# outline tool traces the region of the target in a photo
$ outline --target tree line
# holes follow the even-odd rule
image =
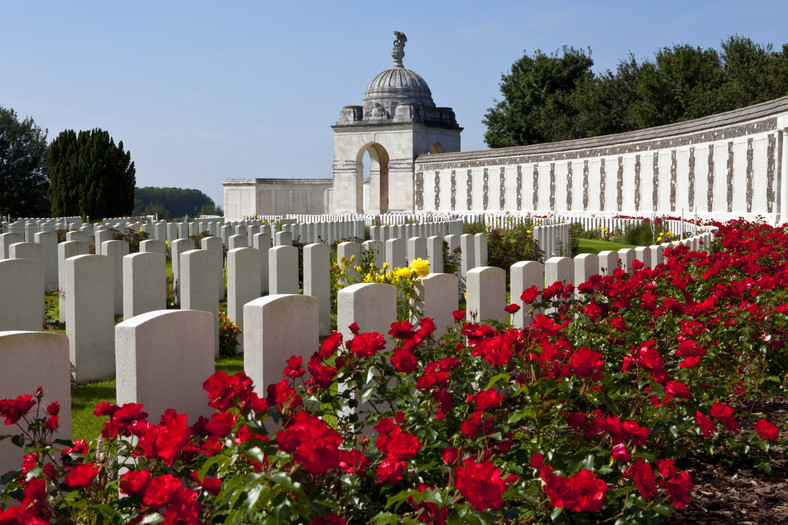
[[[637,60],[632,54],[619,62],[615,70],[597,74],[592,71],[593,62],[590,49],[585,51],[567,47],[548,55],[538,50],[531,55],[526,54],[514,63],[510,71],[502,75],[500,86],[502,99],[486,111],[483,122],[487,127],[485,142],[492,148],[533,144],[590,137],[630,131],[688,120],[744,107],[788,95],[788,43],[776,52],[771,44],[764,46],[735,34],[722,41],[720,51],[683,44],[659,49],[653,59]]]
[[[78,216],[98,219],[123,216],[155,214],[164,219],[205,214],[221,214],[221,211],[207,195],[196,189],[164,188],[135,188],[136,170],[129,151],[125,150],[122,140],[116,144],[107,131],[96,129],[85,131],[64,130],[51,143],[47,145],[47,131],[41,129],[30,117],[20,120],[15,110],[0,106],[0,215],[16,217]]]

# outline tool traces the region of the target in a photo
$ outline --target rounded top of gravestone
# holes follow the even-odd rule
[[[394,60],[392,67],[378,74],[369,84],[366,90],[363,102],[363,109],[364,119],[391,119],[395,116],[396,106],[403,104],[412,104],[426,108],[435,108],[430,89],[424,79],[414,72],[403,67],[403,59],[405,55],[404,48],[407,38],[403,33],[395,31],[395,39],[391,55]]]

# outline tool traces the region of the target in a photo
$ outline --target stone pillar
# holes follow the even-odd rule
[[[618,250],[619,258],[621,265],[622,270],[628,273],[633,273],[632,263],[634,262],[635,258],[635,250],[626,248]]]
[[[23,235],[16,233],[4,233],[0,235],[0,259],[6,259],[10,258],[10,246],[13,244],[25,242]]]
[[[38,261],[19,258],[0,260],[0,326],[0,331],[10,331],[14,330],[27,331],[39,331],[43,330],[44,314],[44,294],[41,284],[43,279],[41,265]]]
[[[349,341],[353,336],[348,327],[356,322],[361,332],[375,332],[385,335],[387,342],[387,349],[391,348],[391,343],[387,335],[392,323],[397,320],[396,300],[397,290],[393,285],[378,283],[362,283],[349,286],[340,290],[337,296],[337,316],[338,330],[342,335],[345,342]]]
[[[304,266],[303,273],[303,294],[317,298],[318,306],[319,336],[323,337],[331,334],[330,323],[330,259],[331,251],[329,247],[322,243],[313,243],[304,246],[303,262]]]
[[[438,273],[430,273],[429,275],[416,281],[416,289],[419,296],[419,307],[422,313],[422,317],[432,318],[436,326],[433,337],[438,338],[447,332],[455,323],[452,313],[458,309],[458,301],[459,297],[458,288],[458,277],[452,274]]]
[[[41,405],[44,409],[52,402],[60,403],[59,427],[54,436],[57,439],[71,440],[72,429],[71,416],[71,387],[69,367],[69,347],[68,338],[62,334],[37,332],[0,332],[0,399],[13,399],[21,395],[34,395],[38,387],[42,387],[43,395]],[[5,473],[19,468],[22,462],[24,451],[11,443],[11,439],[0,441],[0,472]],[[5,427],[4,431],[9,430],[13,433],[14,427]]]
[[[269,289],[269,265],[268,267],[269,257],[268,252],[271,247],[271,238],[270,231],[268,231],[267,227],[263,227],[264,231],[253,236],[253,247],[259,250],[261,264],[260,268],[261,278],[261,295],[268,293]]]
[[[390,270],[397,268],[401,268],[406,266],[405,260],[406,256],[406,249],[405,240],[398,238],[394,238],[386,241],[386,262],[388,262],[390,266]]]
[[[122,262],[123,316],[125,320],[152,311],[166,309],[166,259],[164,254],[153,252],[140,252],[124,256]],[[160,241],[144,241],[148,242],[162,242]]]
[[[430,265],[430,273],[444,273],[443,246],[443,237],[439,236],[430,236],[427,240],[427,253]]]
[[[166,245],[164,241],[160,240],[146,240],[141,242],[140,241],[139,251],[142,253],[159,253],[166,256]]]
[[[123,303],[124,299],[123,292],[124,288],[123,281],[123,257],[129,254],[129,242],[118,240],[106,241],[102,246],[102,254],[106,255],[112,260],[114,285],[114,314],[119,316],[124,314]]]
[[[210,417],[213,411],[202,387],[203,382],[214,373],[213,323],[210,313],[201,311],[158,310],[146,313],[119,323],[115,328],[115,343],[117,363],[116,396],[118,404],[131,403],[143,404],[151,422],[157,422],[168,408],[174,408],[178,413],[187,413],[189,424],[194,424],[200,416]]]
[[[506,271],[496,267],[477,267],[469,270],[466,276],[466,319],[470,322],[484,322],[488,320],[494,320],[504,323],[506,319]]]
[[[370,240],[366,241],[362,244],[363,251],[373,251],[374,254],[373,261],[374,266],[380,271],[385,260],[385,248],[384,243],[378,240]]]
[[[242,247],[229,250],[227,254],[227,315],[239,328],[244,329],[243,318],[243,305],[261,296],[260,271],[259,273],[261,255],[259,250],[252,248]]]
[[[57,234],[52,230],[37,232],[34,236],[36,243],[42,245],[42,259],[43,265],[42,267],[45,292],[59,288],[58,263],[58,239]]]
[[[644,266],[644,268],[651,268],[651,252],[650,247],[641,247],[634,248],[635,256],[636,260],[639,260]]]
[[[208,249],[184,251],[180,256],[180,264],[181,280],[180,284],[181,298],[181,309],[188,310],[197,310],[209,312],[215,317],[213,325],[215,337],[214,342],[215,355],[219,355],[219,332],[217,286],[216,274],[220,272],[220,261],[215,251]]]
[[[469,270],[473,269],[476,260],[475,251],[475,236],[472,234],[464,234],[460,236],[461,256],[461,276],[465,278]]]
[[[72,369],[72,379],[78,382],[102,380],[112,378],[115,372],[114,331],[114,276],[112,259],[106,256],[89,254],[72,257],[66,260],[66,292],[65,303],[67,324],[66,331],[69,341],[70,358]]]
[[[602,251],[598,253],[599,267],[599,275],[605,275],[612,276],[614,271],[618,268],[619,260],[619,255],[617,251]]]
[[[217,254],[218,258],[217,291],[217,301],[221,301],[226,297],[225,292],[224,259],[224,248],[220,238],[218,237],[212,236],[210,237],[204,237],[201,241],[201,249],[205,250],[209,250]]]
[[[487,266],[488,264],[488,256],[487,233],[477,233],[474,237],[474,267]]]
[[[531,310],[530,305],[523,304],[521,298],[523,291],[535,286],[540,290],[544,288],[545,282],[545,272],[544,265],[537,261],[521,261],[512,265],[510,269],[510,285],[511,303],[518,304],[522,308],[511,316],[511,323],[516,328],[523,328],[530,324],[533,312]]]
[[[583,283],[587,282],[591,276],[597,274],[599,270],[599,259],[597,255],[592,253],[578,254],[574,259],[574,279],[573,281],[576,286]]]
[[[409,264],[415,260],[420,258],[426,260],[428,256],[427,245],[427,240],[423,237],[416,236],[408,238],[407,243],[407,260]]]
[[[269,286],[270,294],[299,294],[298,267],[298,249],[294,246],[277,246],[269,250],[269,273],[270,271]]]
[[[266,397],[268,385],[276,384],[283,379],[282,375],[288,359],[293,355],[302,357],[302,366],[306,371],[309,358],[319,348],[318,311],[318,301],[314,297],[302,295],[278,295],[274,294],[251,301],[244,306],[244,323],[246,327],[244,341],[244,370],[254,383],[255,392],[262,397]]]

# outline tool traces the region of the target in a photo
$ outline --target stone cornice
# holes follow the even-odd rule
[[[729,139],[737,137],[776,130],[778,125],[778,115],[788,113],[788,96],[775,100],[732,111],[679,123],[630,132],[583,139],[533,145],[465,152],[421,155],[416,159],[417,169],[429,170],[554,161],[620,155]]]

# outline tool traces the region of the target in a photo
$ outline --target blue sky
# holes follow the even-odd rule
[[[393,29],[408,36],[404,65],[428,81],[436,105],[452,107],[461,126],[463,151],[484,149],[482,117],[498,96],[500,76],[525,52],[554,51],[565,45],[591,50],[596,72],[612,69],[631,52],[639,59],[652,58],[658,49],[676,44],[718,48],[726,37],[736,33],[778,48],[788,41],[788,5],[779,1],[662,1],[636,2],[546,1],[476,2],[464,1],[334,2],[322,1],[264,2],[173,1],[141,2],[2,0],[0,4],[0,104],[48,129],[50,142],[63,130],[102,128],[129,150],[136,166],[137,186],[172,186],[200,189],[221,205],[223,179],[263,177],[310,178],[332,177],[333,137],[331,128],[343,105],[360,105],[369,80],[390,66]]]

